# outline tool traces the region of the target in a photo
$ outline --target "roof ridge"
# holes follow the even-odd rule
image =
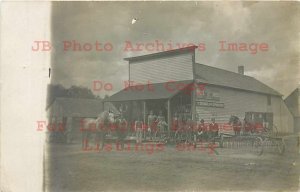
[[[104,99],[100,98],[101,99],[93,98],[81,98],[67,97],[55,97],[55,99],[53,100],[60,99],[67,99],[82,100],[97,100],[101,101]]]
[[[185,80],[170,80],[166,82],[152,83],[150,81],[146,83],[148,84],[137,84],[126,87],[123,89],[127,89],[137,87],[143,85],[143,86],[148,85],[155,85],[162,84],[162,85],[167,83],[168,82],[176,82],[174,83],[179,82],[193,82],[193,79],[189,79]],[[122,88],[121,90],[123,90]]]
[[[282,94],[268,85],[263,82],[259,80],[254,77],[248,76],[255,80],[261,83],[274,91],[280,95],[283,96]]]
[[[214,71],[215,71],[216,74],[221,73],[225,75],[224,78],[226,78],[226,74],[239,79],[240,78],[250,82],[252,81],[253,83],[256,82],[256,86],[258,86],[261,88],[256,89],[257,92],[265,93],[269,94],[278,95],[282,96],[283,95],[268,85],[257,79],[251,76],[245,75],[231,71],[224,69],[211,66],[203,64],[197,63],[199,68],[203,67],[203,69]],[[201,78],[203,78],[202,75],[206,76],[205,74],[197,73],[196,71],[196,75],[197,75]],[[266,88],[270,91],[264,91],[260,90],[260,92],[258,89],[264,89],[262,88]],[[249,90],[253,90],[255,89],[248,89],[237,86],[238,87],[242,89]],[[236,87],[236,82],[235,85],[228,85],[228,87]],[[220,85],[225,86],[222,82]],[[206,81],[210,81],[209,79]]]
[[[195,64],[201,65],[212,68],[219,70],[221,70],[227,72],[233,73],[237,75],[241,75],[240,76],[253,78],[254,77],[242,74],[228,70],[220,68],[219,68],[212,66],[207,65],[199,63],[195,63]]]

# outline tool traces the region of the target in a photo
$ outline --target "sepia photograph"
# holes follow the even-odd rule
[[[19,7],[37,11],[32,20],[40,18],[46,24],[36,23],[41,33],[28,39],[26,46],[28,60],[37,64],[36,57],[43,58],[39,68],[23,63],[19,65],[22,74],[32,78],[31,83],[24,81],[21,93],[32,90],[30,96],[26,96],[26,117],[30,118],[31,132],[35,137],[39,152],[23,156],[26,162],[34,158],[39,168],[32,169],[39,179],[40,191],[56,192],[111,191],[300,191],[300,97],[299,28],[299,2],[231,1],[124,1],[120,2],[104,1],[65,2],[53,1],[46,4],[33,2]],[[13,161],[7,155],[12,148],[13,130],[5,131],[14,112],[1,116],[1,190],[10,192],[15,181],[6,176],[6,171],[12,168]],[[2,91],[8,90],[8,81],[4,77],[9,75],[9,62],[2,65],[1,80]],[[22,137],[29,146],[31,135],[20,134],[14,146],[22,153],[13,152],[18,159],[25,150],[16,146],[22,145]],[[1,93],[1,113],[5,114],[8,103],[10,95]],[[48,11],[45,17],[40,17],[38,9],[44,6]],[[31,113],[30,107],[38,103],[37,112]],[[19,31],[15,36],[27,37],[26,32]],[[31,163],[26,163],[22,168],[30,169]],[[27,32],[36,31],[31,27]],[[34,89],[35,85],[40,86],[38,90]],[[8,45],[8,41],[0,46]]]

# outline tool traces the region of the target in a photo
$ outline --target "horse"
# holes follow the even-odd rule
[[[254,125],[250,122],[245,119],[244,122],[244,133],[247,134],[252,134],[256,132],[256,130],[255,125]]]
[[[230,119],[229,120],[229,124],[233,126],[233,128],[235,136],[240,135],[240,131],[241,131],[242,124],[240,120],[237,116],[231,115]]]
[[[109,111],[103,111],[96,119],[92,118],[85,118],[81,120],[82,141],[82,147],[83,149],[87,148],[88,143],[87,143],[90,138],[90,137],[94,136],[97,149],[99,146],[99,138],[100,138],[102,143],[101,148],[103,148],[104,147],[105,137],[110,127],[111,126],[112,126],[114,122],[114,118],[113,114],[108,112]]]

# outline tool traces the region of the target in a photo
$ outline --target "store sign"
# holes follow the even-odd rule
[[[220,108],[224,108],[224,103],[215,102],[211,101],[196,101],[196,106],[207,107],[213,107]]]
[[[203,94],[198,94],[197,96],[197,100],[207,100],[220,101],[220,98],[217,92],[207,91],[209,90],[204,90]]]

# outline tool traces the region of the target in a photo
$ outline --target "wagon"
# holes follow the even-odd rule
[[[220,147],[239,148],[243,147],[252,150],[255,154],[260,155],[262,155],[266,147],[275,147],[276,151],[281,155],[284,154],[286,146],[284,141],[286,136],[279,136],[277,126],[273,125],[273,127],[271,128],[263,128],[261,132],[257,132],[248,134],[235,135],[223,133],[220,134]]]

